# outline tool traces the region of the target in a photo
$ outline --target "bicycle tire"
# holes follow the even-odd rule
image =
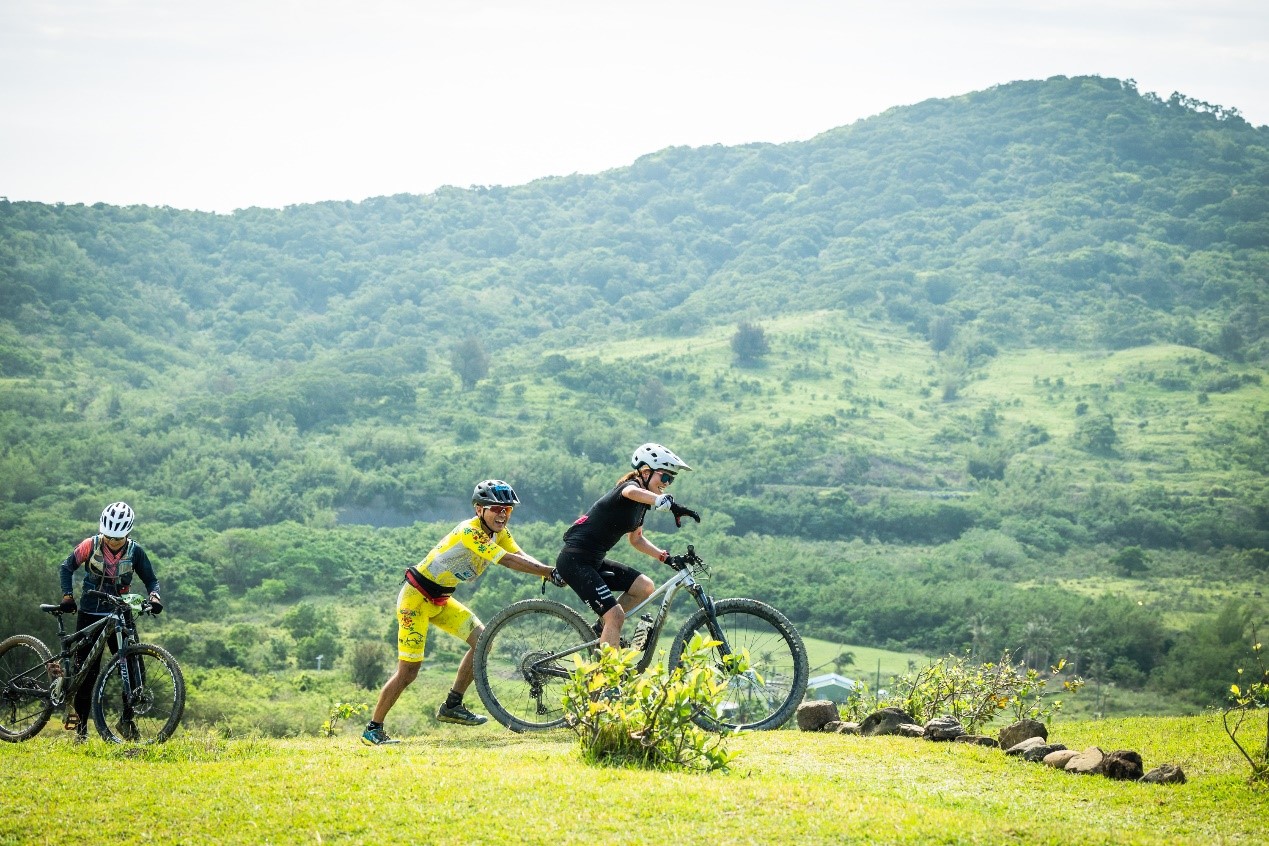
[[[32,738],[42,730],[49,720],[54,708],[50,692],[53,681],[47,668],[53,654],[41,640],[29,635],[20,634],[11,636],[0,643],[0,739],[9,742],[21,742]]]
[[[532,659],[573,648],[596,638],[590,627],[578,613],[564,604],[551,600],[536,598],[516,602],[499,612],[486,626],[476,646],[474,656],[474,678],[479,696],[491,716],[505,727],[515,732],[536,731],[562,727],[565,723],[562,699],[563,678],[535,674],[525,669]],[[558,665],[563,670],[572,671],[571,659],[561,659]]]
[[[733,675],[728,682],[724,711],[715,715],[699,714],[694,721],[706,730],[766,730],[780,728],[792,717],[804,695],[809,674],[808,658],[803,640],[791,622],[781,612],[766,604],[753,599],[733,598],[714,602],[716,616],[733,652],[749,651],[752,674]],[[705,610],[701,609],[692,615],[677,634],[668,659],[668,668],[679,666],[685,647],[696,633],[711,639]],[[721,673],[725,672],[721,656],[714,666]]]
[[[147,643],[136,643],[128,646],[112,658],[100,675],[94,688],[92,700],[92,712],[97,731],[104,740],[113,743],[151,744],[164,742],[175,732],[183,715],[186,693],[182,671],[176,659],[162,647]],[[128,663],[132,701],[125,701],[122,668]]]

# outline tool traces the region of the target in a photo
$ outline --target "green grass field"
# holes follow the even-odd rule
[[[893,676],[909,672],[909,662],[914,662],[917,667],[924,666],[930,662],[929,657],[914,653],[897,652],[847,644],[839,644],[804,635],[811,676],[835,672],[834,659],[844,651],[854,654],[854,663],[843,670],[842,674],[850,678],[863,679],[871,688],[875,688],[878,674],[883,685]]]
[[[1155,786],[1068,774],[972,745],[780,731],[747,735],[730,741],[740,754],[731,773],[706,775],[595,767],[582,762],[569,732],[516,736],[492,725],[474,729],[439,726],[394,747],[370,748],[358,744],[352,724],[338,739],[221,739],[209,734],[181,734],[164,746],[142,749],[114,747],[97,740],[75,747],[61,731],[48,730],[30,742],[0,748],[5,777],[0,782],[0,844],[58,843],[82,835],[100,843],[399,843],[528,844],[619,843],[1132,844],[1263,844],[1269,789],[1246,784],[1247,769],[1213,717],[1056,722],[1050,738],[1072,748],[1137,749],[1149,768],[1165,762],[1182,765],[1190,779],[1186,785]]]

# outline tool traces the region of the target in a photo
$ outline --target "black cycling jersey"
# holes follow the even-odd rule
[[[566,530],[563,540],[566,549],[574,549],[601,557],[614,547],[623,537],[641,526],[650,506],[622,496],[622,492],[631,485],[639,486],[638,480],[630,479],[617,485],[598,500]]]

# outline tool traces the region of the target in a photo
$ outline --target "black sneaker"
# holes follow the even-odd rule
[[[374,746],[400,744],[400,740],[390,737],[381,725],[376,727],[367,727],[364,731],[360,741],[364,744]]]
[[[451,707],[443,703],[437,711],[436,717],[439,721],[470,726],[476,726],[486,723],[488,718],[484,716],[475,714],[461,704]]]

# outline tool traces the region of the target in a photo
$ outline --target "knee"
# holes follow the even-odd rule
[[[626,617],[625,610],[619,605],[615,605],[603,615],[605,621],[613,621],[619,625],[623,623]]]
[[[397,677],[402,684],[407,685],[413,682],[419,674],[422,662],[400,662],[397,671]]]
[[[640,575],[632,586],[632,592],[641,599],[651,595],[655,588],[655,585],[651,579],[645,575]]]
[[[476,625],[473,629],[466,640],[467,643],[470,647],[474,648],[484,631],[483,625]]]

